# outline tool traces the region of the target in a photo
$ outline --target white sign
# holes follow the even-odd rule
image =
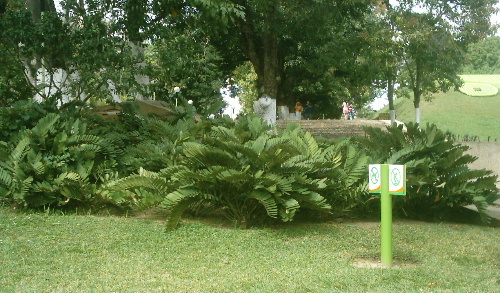
[[[381,165],[379,164],[369,164],[369,192],[372,193],[380,193],[381,187]]]
[[[405,194],[405,170],[404,165],[389,165],[389,193],[396,194]]]

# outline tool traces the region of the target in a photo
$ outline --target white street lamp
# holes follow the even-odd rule
[[[175,86],[173,90],[174,90],[175,96],[175,101],[176,101],[175,105],[177,108],[178,100],[178,94],[180,91],[180,87],[176,86]]]

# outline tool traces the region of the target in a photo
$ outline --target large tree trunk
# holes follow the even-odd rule
[[[54,12],[56,11],[55,7],[54,2],[53,0],[27,0],[27,7],[31,10],[33,19],[35,23],[37,23],[41,21],[41,17],[43,12],[49,11]]]
[[[281,92],[283,80],[284,61],[280,54],[279,45],[279,40],[276,34],[270,29],[262,33],[256,32],[251,13],[248,13],[245,20],[240,20],[238,24],[245,42],[245,50],[249,59],[252,64],[257,75],[257,79],[256,84],[259,96],[266,95],[277,100],[277,105],[286,105],[286,100]],[[275,13],[276,6],[271,2],[269,6],[269,12],[264,22],[270,24],[276,20]]]
[[[251,60],[258,77],[257,82],[257,87],[260,95],[266,94],[275,99],[280,100],[280,87],[282,80],[281,73],[283,70],[283,64],[280,62],[277,37],[271,33],[266,33],[262,39],[262,49],[261,54],[257,54],[257,60]],[[277,105],[281,105],[279,101]]]

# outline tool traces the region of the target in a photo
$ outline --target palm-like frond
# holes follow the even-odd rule
[[[209,147],[205,145],[199,143],[191,142],[186,142],[184,145],[184,153],[186,156],[186,163],[194,167],[206,167],[224,164],[222,165],[231,166],[238,165],[239,160],[229,153],[219,149]]]
[[[45,141],[44,140],[47,135],[49,131],[53,129],[54,125],[59,119],[60,118],[57,114],[53,113],[50,113],[46,115],[46,116],[39,120],[39,121],[33,129],[32,127],[31,133],[32,133],[38,137],[41,141]]]
[[[11,172],[9,172],[5,170],[0,166],[0,185],[4,185],[8,188],[10,188],[10,185],[11,187],[13,183],[13,179],[10,173]]]
[[[170,231],[176,228],[183,214],[189,207],[191,205],[197,201],[197,199],[195,198],[189,197],[184,199],[177,202],[173,207],[170,212],[170,214],[168,218],[166,227],[166,231]]]
[[[464,153],[468,147],[459,145],[447,140],[443,132],[434,125],[428,125],[423,129],[416,124],[410,123],[407,127],[407,133],[396,127],[389,127],[387,132],[373,129],[367,129],[370,135],[369,139],[362,139],[358,140],[362,145],[366,146],[373,158],[377,158],[380,163],[393,163],[407,165],[407,192],[410,196],[399,199],[397,206],[402,206],[407,213],[425,213],[432,217],[440,216],[430,212],[440,213],[439,206],[459,207],[476,202],[482,219],[486,219],[487,215],[483,214],[485,210],[479,207],[486,204],[481,202],[482,198],[488,198],[490,205],[498,196],[498,191],[494,183],[496,179],[488,172],[484,170],[470,170],[468,164],[472,162],[477,158]]]
[[[273,218],[277,218],[278,212],[278,206],[275,199],[273,197],[271,193],[261,190],[257,189],[250,193],[249,197],[258,200],[264,207],[267,213],[267,215]]]

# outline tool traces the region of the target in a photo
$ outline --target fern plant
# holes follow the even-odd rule
[[[444,219],[449,211],[460,212],[464,206],[474,204],[478,209],[482,220],[488,222],[490,218],[486,211],[487,205],[493,205],[498,196],[498,190],[495,184],[499,176],[493,176],[491,171],[485,170],[471,170],[467,165],[477,159],[473,156],[464,154],[468,147],[447,140],[445,134],[434,125],[427,124],[426,129],[421,129],[418,124],[409,123],[406,132],[399,126],[388,127],[386,131],[375,128],[365,128],[369,137],[358,140],[371,156],[372,163],[404,164],[407,168],[407,190],[408,196],[395,198],[395,207],[407,215],[417,218],[428,219]]]
[[[331,174],[327,175],[329,179],[327,192],[324,194],[332,208],[331,213],[337,216],[348,215],[355,209],[364,205],[368,191],[368,183],[366,179],[366,173],[369,157],[364,150],[360,148],[354,143],[350,137],[329,146],[327,151],[337,155],[341,158],[339,167],[331,169]]]
[[[101,150],[99,137],[87,134],[85,123],[78,119],[62,121],[59,115],[51,113],[42,118],[33,128],[22,131],[12,138],[9,143],[4,143],[2,147],[9,153],[0,163],[0,186],[6,190],[4,197],[19,205],[34,208],[49,205],[58,205],[65,204],[72,200],[81,201],[89,201],[94,194],[100,174],[106,173],[112,165],[98,156]]]
[[[168,229],[174,228],[184,212],[194,205],[207,204],[219,210],[240,227],[249,227],[266,216],[290,222],[301,208],[315,209],[327,212],[331,207],[320,193],[326,186],[327,178],[319,176],[318,170],[324,170],[324,174],[329,174],[327,170],[338,166],[340,158],[322,150],[310,134],[302,132],[298,129],[286,131],[278,136],[260,119],[249,115],[241,118],[236,127],[212,126],[200,142],[184,142],[183,147],[185,158],[180,164],[168,167],[158,172],[142,171],[138,174],[110,183],[109,188],[113,190],[134,190],[135,201],[152,203],[156,200],[163,206],[171,210],[167,225]],[[137,192],[137,188],[150,190],[147,195],[155,194],[154,199]],[[240,127],[247,128],[245,133]]]

